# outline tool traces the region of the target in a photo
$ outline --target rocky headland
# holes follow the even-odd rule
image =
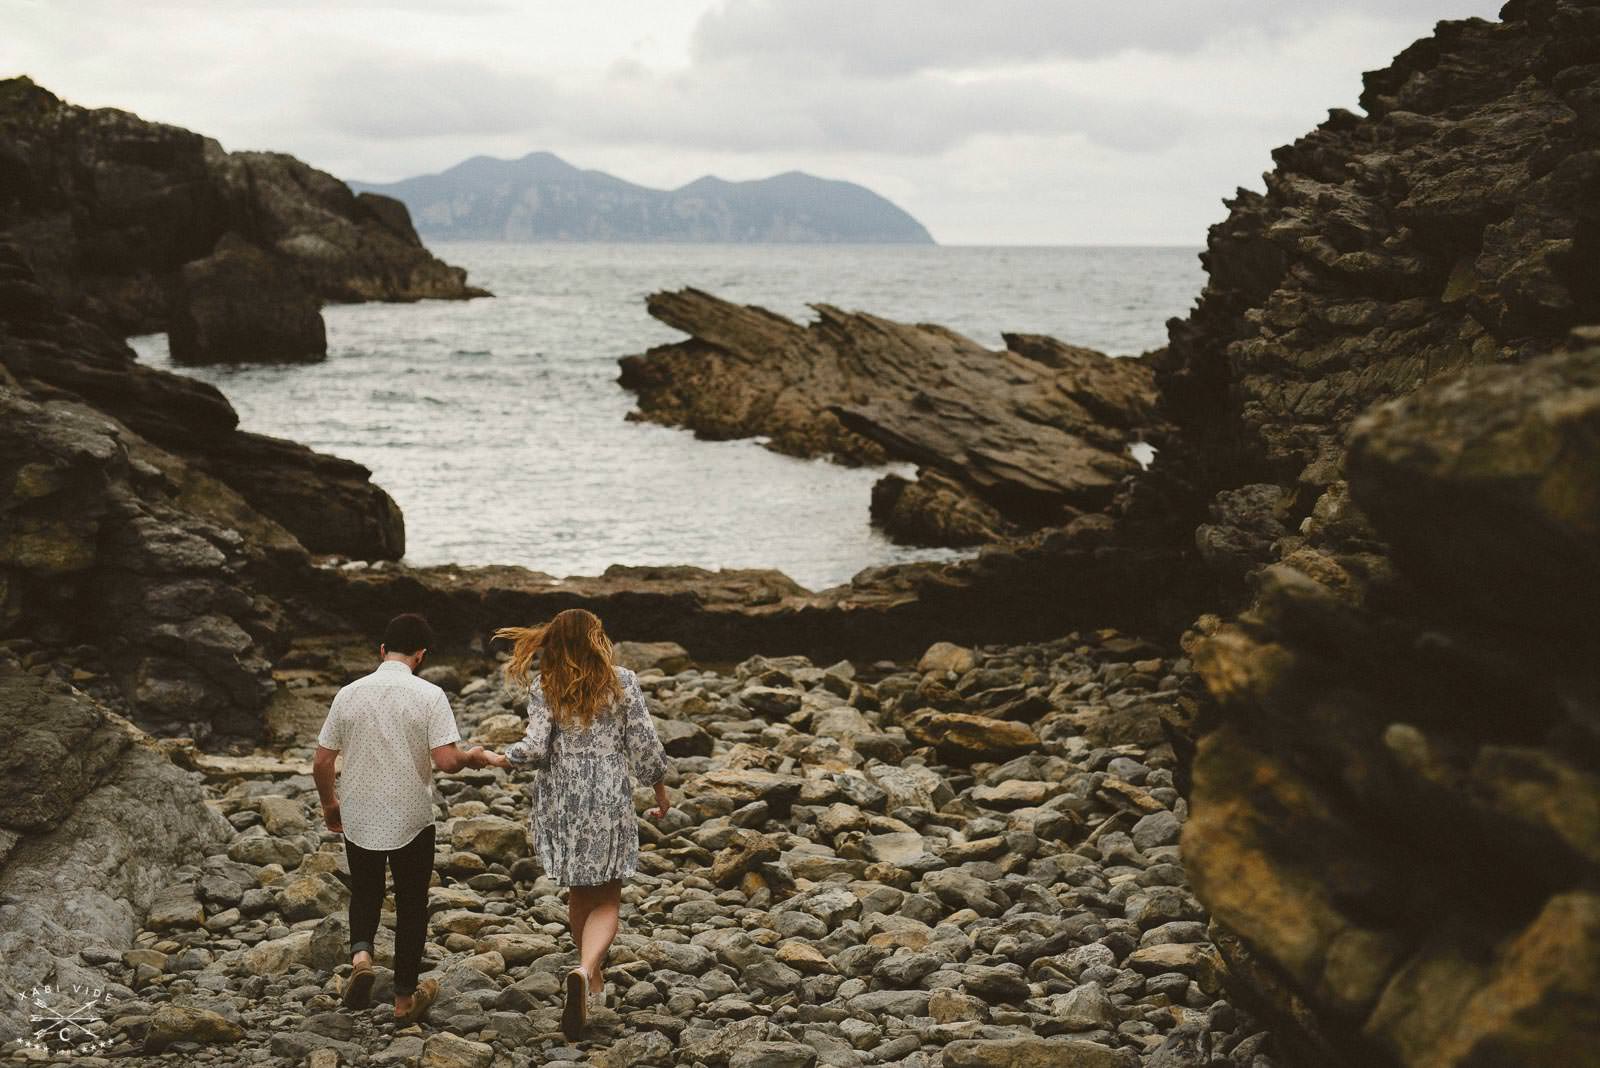
[[[88,109],[69,104],[24,77],[0,80],[0,232],[23,250],[40,283],[64,309],[121,335],[168,330],[174,360],[191,363],[322,359],[327,348],[319,307],[329,301],[456,299],[487,294],[467,284],[465,271],[437,260],[421,245],[403,204],[375,193],[354,194],[345,183],[284,153],[224,151],[214,139],[112,108]]]
[[[104,1052],[131,1063],[726,1066],[883,1064],[922,1068],[1576,1065],[1600,1039],[1600,657],[1593,624],[1600,570],[1600,5],[1589,0],[1512,0],[1497,21],[1447,22],[1366,80],[1362,103],[1278,152],[1263,194],[1240,191],[1208,238],[1206,291],[1156,354],[1119,361],[1046,339],[1012,337],[995,353],[947,331],[822,308],[809,326],[688,291],[651,302],[691,338],[623,363],[644,417],[854,463],[911,459],[922,473],[877,495],[906,538],[983,544],[974,560],[874,569],[831,591],[805,591],[779,573],[621,567],[590,579],[396,564],[398,511],[355,465],[237,431],[228,403],[211,389],[139,366],[93,308],[20,245],[0,256],[0,605],[0,715],[14,739],[0,821],[4,985],[110,983]],[[517,701],[496,682],[488,628],[580,604],[598,611],[627,646],[675,763],[669,824],[643,827],[643,876],[627,890],[610,1007],[578,1047],[555,1036],[555,977],[570,958],[558,897],[527,856],[521,785],[497,771],[463,773],[442,784],[429,961],[449,995],[424,1028],[399,1034],[381,1016],[331,1012],[342,937],[342,854],[317,828],[306,757],[328,695],[369,665],[372,627],[394,611],[422,608],[448,637],[432,676],[451,692],[464,730],[497,745],[517,735]],[[320,503],[344,517],[339,544],[321,543]],[[1147,472],[1124,451],[1137,438],[1161,448]]]

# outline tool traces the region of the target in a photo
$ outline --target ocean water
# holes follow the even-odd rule
[[[230,398],[246,429],[291,439],[365,464],[405,511],[409,563],[518,564],[560,576],[596,574],[612,563],[779,568],[813,590],[841,583],[866,566],[920,558],[951,558],[956,552],[895,546],[869,525],[870,487],[887,469],[909,474],[913,468],[855,469],[777,455],[755,441],[705,442],[687,431],[624,420],[633,398],[616,383],[618,358],[683,336],[646,315],[645,297],[656,290],[690,286],[806,320],[815,301],[908,321],[941,323],[996,348],[1002,331],[1039,332],[1116,354],[1134,354],[1165,343],[1164,320],[1185,313],[1204,283],[1195,248],[637,245],[449,243],[434,250],[497,295],[493,300],[337,306],[326,309],[329,358],[317,365],[175,368],[161,334],[130,339],[143,360],[212,382]]]

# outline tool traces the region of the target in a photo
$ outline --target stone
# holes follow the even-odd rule
[[[343,908],[349,899],[349,891],[342,882],[330,874],[319,873],[314,875],[292,876],[279,885],[276,894],[277,906],[287,920],[294,921],[324,917]]]
[[[299,801],[290,798],[271,796],[258,798],[257,806],[262,818],[263,825],[270,836],[281,837],[300,833],[309,829],[309,823],[304,812],[304,808]]]
[[[670,675],[679,673],[693,666],[693,662],[686,649],[678,643],[669,641],[648,642],[632,641],[615,642],[613,649],[615,663],[637,672],[659,670]]]
[[[1139,1058],[1130,1050],[1115,1050],[1086,1041],[1059,1039],[1016,1038],[993,1040],[967,1040],[950,1043],[944,1050],[944,1068],[1137,1068]]]
[[[265,940],[243,951],[238,960],[239,967],[249,975],[272,977],[282,975],[295,965],[309,963],[313,934],[312,930],[300,930],[279,938]]]
[[[451,830],[451,844],[456,851],[473,853],[488,861],[509,865],[518,859],[529,855],[529,845],[526,832],[522,824],[499,816],[486,815],[454,821]]]
[[[728,1068],[814,1068],[818,1061],[817,1051],[810,1045],[793,1042],[760,1042],[740,1048],[728,1058]]]
[[[928,710],[913,714],[905,723],[907,734],[917,743],[935,746],[943,757],[954,763],[971,763],[978,760],[1002,760],[1038,749],[1039,739],[1033,730],[1024,724],[964,713],[943,712]]]
[[[206,1044],[231,1044],[243,1039],[244,1032],[240,1025],[213,1011],[170,1003],[160,1006],[152,1016],[145,1036],[143,1048],[146,1053],[161,1053],[176,1043],[191,1042]]]
[[[1088,982],[1075,987],[1057,999],[1054,1006],[1054,1018],[1070,1031],[1115,1030],[1121,1019],[1121,1014],[1099,984],[1095,982]]]
[[[203,925],[205,918],[203,907],[196,899],[193,885],[184,884],[168,888],[162,891],[152,903],[146,917],[146,924],[150,929],[160,931],[195,928]]]
[[[922,673],[948,673],[963,675],[977,667],[976,657],[971,649],[948,642],[936,642],[926,650],[918,662],[917,670]]]
[[[286,839],[269,836],[246,836],[238,839],[229,846],[227,855],[230,859],[244,863],[262,866],[276,863],[287,869],[297,867],[304,852],[300,846]]]
[[[490,1044],[474,1041],[442,1030],[428,1036],[424,1042],[419,1068],[490,1068],[494,1060],[494,1049]]]
[[[1162,846],[1176,845],[1180,838],[1182,827],[1181,823],[1171,811],[1152,812],[1140,818],[1135,824],[1130,835],[1136,847],[1143,852]]]

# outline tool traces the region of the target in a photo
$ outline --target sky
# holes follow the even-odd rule
[[[343,178],[381,182],[438,171],[476,154],[513,158],[541,149],[641,184],[671,188],[708,173],[736,181],[795,169],[865,184],[912,212],[941,242],[955,244],[1199,244],[1236,187],[1259,188],[1273,149],[1314,127],[1333,106],[1359,110],[1360,73],[1383,65],[1441,18],[1497,17],[1497,0],[617,0],[70,0],[0,0],[0,77],[23,73],[74,104],[117,107],[214,136],[227,148],[285,150]]]

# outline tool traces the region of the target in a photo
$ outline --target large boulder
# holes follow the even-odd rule
[[[29,1034],[25,994],[35,986],[86,983],[101,989],[108,979],[84,964],[79,951],[93,949],[108,960],[131,945],[147,914],[174,885],[178,869],[220,849],[233,830],[207,803],[197,777],[174,766],[142,733],[70,687],[26,673],[0,653],[0,722],[18,745],[6,767],[8,804],[0,812],[0,979],[0,1041]]]
[[[312,362],[325,358],[327,342],[318,299],[289,268],[235,234],[228,233],[209,256],[186,263],[179,274],[169,326],[169,347],[174,362],[185,364],[265,362]]]

